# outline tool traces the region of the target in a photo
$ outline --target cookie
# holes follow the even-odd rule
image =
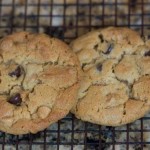
[[[90,122],[102,125],[113,126],[117,126],[129,123],[134,121],[142,117],[149,111],[150,107],[150,67],[150,46],[141,38],[139,34],[132,30],[127,28],[120,28],[111,27],[103,29],[90,32],[82,36],[75,40],[71,43],[71,47],[78,56],[80,63],[81,67],[85,74],[84,78],[82,81],[80,89],[78,95],[78,100],[77,104],[73,107],[72,111],[76,116],[78,118]]]
[[[43,130],[53,123],[57,121],[67,115],[77,99],[77,92],[79,87],[79,83],[80,77],[81,72],[78,60],[76,56],[65,43],[55,38],[52,38],[44,34],[34,34],[26,32],[18,32],[20,33],[15,33],[4,38],[0,40],[0,130],[9,133],[14,134],[18,134],[35,133],[39,131]]]

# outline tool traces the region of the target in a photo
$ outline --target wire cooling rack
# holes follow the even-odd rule
[[[101,28],[109,26],[126,26],[135,29],[142,35],[149,35],[150,31],[150,0],[0,0],[0,37],[2,37],[13,32],[25,30],[35,32],[42,32],[62,39],[67,42],[69,42],[79,36],[89,31],[97,28]],[[90,150],[123,150],[127,149],[140,150],[150,150],[150,116],[149,114],[143,118],[131,124],[124,126],[114,128],[95,125],[77,120],[73,115],[69,114],[67,117],[52,125],[47,129],[34,135],[30,134],[21,136],[16,136],[0,132],[0,150],[37,150],[76,150],[83,150],[81,149]]]

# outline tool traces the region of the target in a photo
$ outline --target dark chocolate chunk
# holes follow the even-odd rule
[[[97,43],[94,47],[95,51],[96,50],[98,49],[98,45]]]
[[[150,50],[146,52],[145,52],[144,56],[150,56]]]
[[[112,42],[108,47],[106,52],[103,52],[103,54],[108,54],[113,50],[114,46],[114,44]]]
[[[84,67],[88,64],[84,63],[83,63],[81,67],[83,70],[84,68]]]
[[[100,33],[99,37],[101,41],[102,44],[104,41],[103,35],[101,34]]]
[[[21,69],[19,65],[13,72],[9,73],[9,77],[10,75],[11,77],[16,76],[17,78],[21,76]]]
[[[102,69],[102,64],[100,63],[96,65],[96,69],[99,71],[103,70]]]
[[[9,98],[8,102],[17,106],[20,106],[22,101],[21,95],[18,93]]]

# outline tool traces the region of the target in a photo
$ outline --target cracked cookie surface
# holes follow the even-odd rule
[[[85,74],[84,78],[82,81],[80,89],[78,95],[78,100],[77,104],[73,107],[72,111],[76,116],[77,118],[94,123],[102,125],[113,126],[117,126],[129,123],[144,116],[148,112],[150,108],[150,67],[150,42],[146,41],[141,38],[139,34],[132,30],[127,28],[120,28],[111,27],[103,29],[90,32],[80,37],[72,42],[71,45],[72,48],[77,55],[79,59],[81,67]]]
[[[18,134],[35,133],[39,131],[43,130],[51,124],[66,116],[76,101],[77,97],[77,92],[79,87],[79,83],[81,72],[78,60],[76,56],[65,43],[55,38],[52,38],[44,34],[33,34],[26,32],[18,32],[20,33],[15,33],[4,38],[0,40],[0,130],[13,134]]]

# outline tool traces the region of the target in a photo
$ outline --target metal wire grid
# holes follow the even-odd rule
[[[0,0],[0,30],[1,36],[3,36],[16,31],[27,30],[27,31],[42,32],[61,38],[67,42],[86,32],[96,28],[100,28],[108,26],[127,26],[139,31],[143,35],[149,35],[150,15],[150,11],[144,9],[150,8],[150,0],[139,0],[135,1],[133,0],[129,2],[126,0],[114,0],[110,1],[100,0],[85,0],[83,1],[77,0],[70,4],[67,0],[58,0],[57,2],[53,0],[47,1],[38,0],[34,1],[30,0],[21,0],[19,3],[19,0],[9,0],[11,1],[4,0]],[[125,126],[116,128],[99,126],[77,120],[74,116],[70,114],[65,118],[59,121],[44,131],[34,135],[31,134],[22,136],[15,136],[4,133],[0,133],[0,150],[9,149],[11,146],[16,148],[16,150],[22,149],[21,147],[26,146],[25,148],[30,150],[33,149],[55,149],[59,150],[63,149],[63,146],[66,145],[66,149],[93,149],[101,150],[102,149],[109,149],[116,150],[118,145],[123,145],[123,149],[130,149],[131,144],[136,149],[141,150],[146,148],[150,149],[150,141],[145,139],[145,134],[150,136],[150,127],[144,125],[150,123],[150,119],[149,115],[139,120],[132,124],[129,124]],[[58,26],[53,23],[54,19],[61,19],[62,22]],[[74,13],[70,15],[67,11],[69,7],[75,10]],[[41,7],[48,8],[48,12],[41,13]],[[125,136],[125,140],[118,139],[116,135],[121,135]],[[28,13],[31,7],[37,10],[30,14]],[[55,10],[61,8],[61,13],[55,14]],[[100,7],[100,13],[96,14],[93,10],[99,9]],[[136,134],[139,138],[133,137],[131,139],[131,134]],[[124,13],[120,13],[120,8],[125,8]],[[19,15],[15,13],[21,8],[21,12]],[[135,22],[136,18],[140,18],[140,22]],[[69,137],[68,140],[63,140],[64,136]],[[97,22],[93,21],[95,18],[99,18]],[[46,24],[44,24],[42,18],[44,18]],[[81,11],[85,9],[87,11]],[[69,34],[71,30],[72,34]]]

